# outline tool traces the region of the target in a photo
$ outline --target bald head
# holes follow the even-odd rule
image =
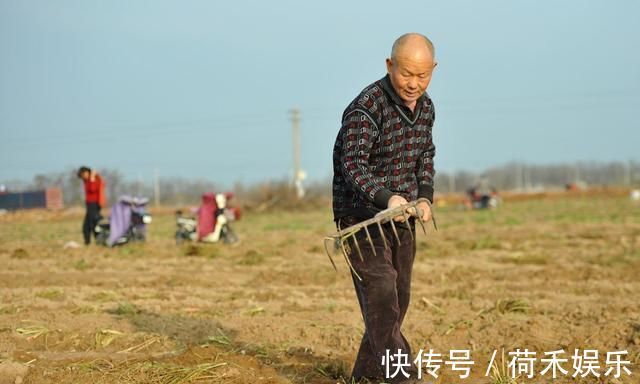
[[[390,58],[395,61],[398,57],[403,57],[419,55],[429,55],[433,58],[435,58],[435,49],[433,43],[424,35],[417,33],[408,33],[399,37],[393,44]]]
[[[426,37],[417,33],[408,33],[398,38],[393,45],[391,55],[386,61],[387,71],[393,87],[398,95],[402,99],[406,106],[413,110],[418,100],[425,92],[430,82],[433,71],[436,66],[434,54],[434,47],[431,41]]]

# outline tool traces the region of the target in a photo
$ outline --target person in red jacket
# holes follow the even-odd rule
[[[78,169],[77,175],[84,182],[86,208],[86,212],[83,224],[83,232],[85,245],[89,245],[92,233],[95,238],[95,228],[100,218],[100,209],[105,206],[104,182],[98,173],[85,166],[83,166]]]

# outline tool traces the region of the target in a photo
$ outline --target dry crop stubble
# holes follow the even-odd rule
[[[140,382],[334,383],[349,373],[363,330],[348,266],[339,262],[335,273],[322,248],[322,237],[334,230],[329,206],[317,210],[295,211],[267,211],[245,217],[234,227],[240,235],[251,233],[251,240],[232,248],[217,244],[176,247],[173,240],[174,222],[169,210],[155,214],[146,244],[116,249],[95,248],[64,249],[65,241],[80,240],[80,216],[41,211],[0,216],[0,317],[0,361],[26,367],[25,383],[129,383]],[[497,374],[484,376],[492,352],[526,347],[541,353],[558,349],[628,350],[634,376],[619,379],[630,384],[637,375],[640,356],[640,298],[640,219],[639,208],[623,198],[599,194],[561,198],[511,201],[494,211],[459,211],[453,207],[437,209],[439,230],[417,235],[418,247],[413,278],[413,299],[403,329],[415,350],[428,347],[445,354],[451,349],[470,349],[476,365],[468,382],[499,383]],[[443,366],[440,382],[456,382],[456,376]],[[548,383],[548,378],[537,375],[530,383]],[[571,382],[560,378],[553,383]]]

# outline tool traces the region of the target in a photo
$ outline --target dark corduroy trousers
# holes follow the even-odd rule
[[[412,269],[415,256],[416,246],[405,223],[396,224],[400,245],[398,244],[390,224],[382,225],[382,234],[375,225],[368,228],[373,242],[373,249],[363,229],[356,236],[362,255],[362,259],[351,240],[347,252],[354,269],[361,279],[352,274],[355,288],[364,321],[365,329],[351,376],[357,381],[366,378],[372,380],[381,380],[392,383],[399,382],[407,379],[403,375],[390,379],[385,379],[385,371],[382,360],[386,350],[393,354],[400,350],[409,356],[409,361],[413,360],[409,343],[401,332],[401,327],[410,302],[410,292]],[[339,220],[339,227],[344,228],[361,221],[351,216]],[[413,378],[417,377],[414,365],[405,371]],[[414,232],[415,227],[412,219],[409,224]],[[387,248],[381,236],[386,238]]]

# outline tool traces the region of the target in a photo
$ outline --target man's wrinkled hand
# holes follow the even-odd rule
[[[432,216],[431,208],[429,204],[425,202],[419,202],[416,207],[418,210],[418,212],[422,214],[422,221],[427,222],[431,220]]]
[[[408,202],[404,197],[398,195],[394,195],[389,199],[387,207],[388,209],[392,209],[409,203]],[[405,217],[403,215],[399,215],[393,218],[393,220],[397,222],[403,222],[405,221]]]

